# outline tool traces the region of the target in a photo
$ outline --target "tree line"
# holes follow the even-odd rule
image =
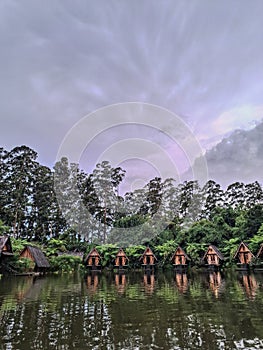
[[[163,179],[156,177],[150,181],[142,188],[120,195],[119,190],[120,185],[125,179],[125,170],[120,167],[112,167],[108,161],[100,162],[90,174],[81,170],[78,164],[70,163],[66,157],[55,163],[53,170],[37,162],[37,152],[26,146],[18,146],[9,151],[0,147],[0,218],[11,236],[37,242],[45,242],[52,238],[70,238],[76,241],[84,241],[90,244],[114,244],[125,246],[148,244],[153,246],[168,245],[171,241],[184,246],[192,256],[197,256],[206,244],[216,244],[229,254],[240,240],[249,241],[255,249],[262,242],[263,224],[263,194],[262,187],[257,181],[246,184],[238,182],[229,185],[224,191],[216,181],[210,180],[202,187],[197,181],[187,181],[177,184],[173,178]]]

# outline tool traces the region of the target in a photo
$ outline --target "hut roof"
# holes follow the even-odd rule
[[[9,236],[0,236],[0,254],[11,255],[13,255],[12,250],[12,248],[10,238]],[[9,244],[10,246],[10,250],[8,251],[4,251],[3,253],[3,250],[6,244]]]
[[[263,251],[263,242],[260,246],[259,250],[257,254],[257,257],[260,257],[262,255]]]
[[[239,252],[242,246],[244,246],[247,250],[248,252],[252,254],[253,258],[254,256],[254,255],[249,248],[247,244],[242,241],[239,245],[239,246],[233,258],[234,259],[236,259]]]
[[[216,246],[212,245],[209,245],[209,246],[207,250],[204,255],[203,259],[201,260],[205,260],[206,257],[209,251],[209,249],[213,249],[216,254],[219,258],[220,260],[224,260],[224,256],[223,255]]]
[[[126,254],[122,248],[121,247],[116,255],[116,257],[124,257],[128,260],[129,260]]]
[[[189,256],[188,256],[184,250],[184,249],[179,246],[178,246],[175,251],[171,259],[172,261],[174,258],[178,253],[177,253],[179,249],[180,249],[187,260],[190,261],[191,260]]]
[[[153,252],[152,251],[150,247],[147,247],[144,252],[139,259],[139,262],[145,255],[152,256],[153,256],[156,261],[157,261],[157,259]]]
[[[101,257],[96,248],[92,248],[88,255],[87,256],[85,260],[85,261],[91,256],[98,256],[101,260]]]
[[[40,248],[33,246],[27,245],[21,253],[20,255],[26,250],[28,250],[32,256],[34,260],[37,267],[42,268],[46,268],[50,267],[50,265],[47,259],[44,254],[41,250]]]

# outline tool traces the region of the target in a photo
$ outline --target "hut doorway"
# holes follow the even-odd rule
[[[147,265],[151,264],[151,257],[150,256],[146,256],[146,263]]]
[[[92,257],[92,266],[95,266],[96,264],[96,257]]]

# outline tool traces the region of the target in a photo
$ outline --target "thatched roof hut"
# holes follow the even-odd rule
[[[121,268],[119,267],[123,267],[127,266],[129,260],[124,251],[121,247],[116,255],[115,260],[115,266]]]
[[[0,258],[2,258],[6,256],[13,256],[12,244],[11,243],[10,237],[5,235],[6,236],[0,236]]]
[[[220,266],[223,260],[224,262],[224,257],[217,247],[213,245],[210,245],[204,255],[203,259],[202,259],[207,265],[212,266]]]
[[[187,266],[191,259],[190,258],[180,246],[178,246],[171,259],[173,265],[178,266]]]
[[[8,263],[8,258],[12,257],[13,255],[12,247],[10,237],[5,235],[6,236],[0,236],[0,273],[4,273],[6,271]]]
[[[243,242],[241,242],[233,258],[238,260],[240,264],[245,265],[249,265],[254,257],[253,253],[250,250],[247,244]]]
[[[144,252],[141,256],[139,260],[140,261],[142,261],[142,265],[147,266],[154,266],[157,261],[157,259],[156,257],[150,248],[151,247],[147,247]]]
[[[34,246],[28,245],[27,245],[20,254],[20,258],[27,258],[34,262],[35,263],[34,270],[35,271],[43,272],[44,271],[50,267],[49,263],[43,252],[42,252],[40,248]]]
[[[101,257],[96,248],[93,248],[89,253],[87,256],[84,261],[85,265],[89,268],[92,268],[94,270],[98,269],[102,266],[100,265]]]

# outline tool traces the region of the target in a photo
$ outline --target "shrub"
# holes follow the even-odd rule
[[[78,270],[82,264],[82,260],[81,257],[77,256],[67,255],[61,255],[59,256],[52,256],[49,260],[50,266],[50,270],[54,272],[70,272]]]

